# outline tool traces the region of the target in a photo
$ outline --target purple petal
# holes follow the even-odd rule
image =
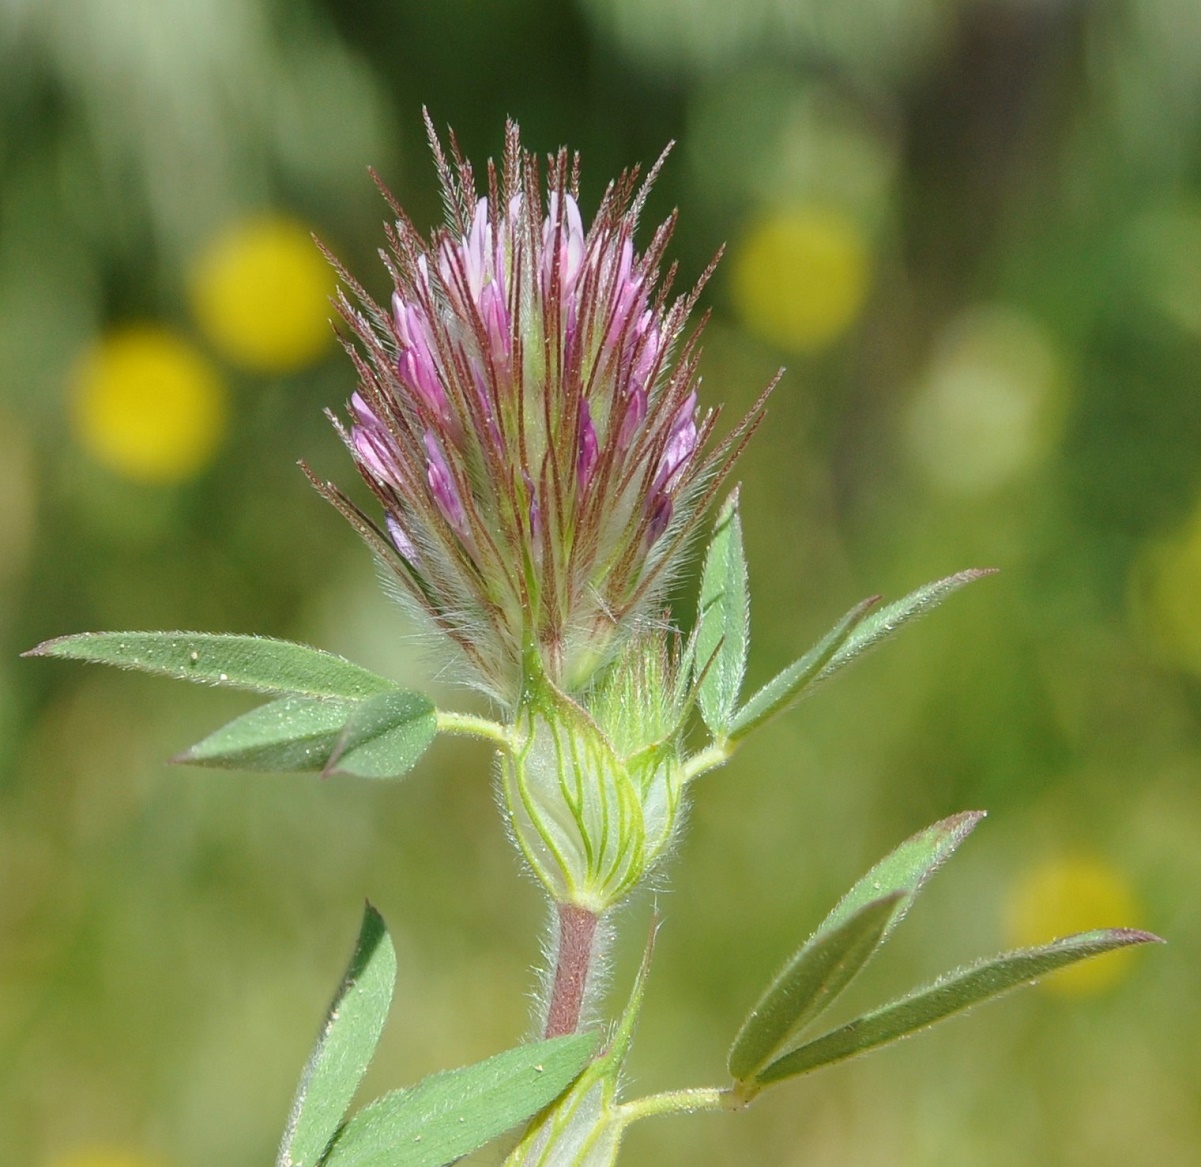
[[[394,324],[401,347],[396,366],[398,375],[404,383],[434,415],[446,419],[448,410],[447,400],[432,352],[432,331],[423,309],[418,305],[405,302],[398,294],[394,293],[392,303]]]
[[[540,552],[541,548],[540,542],[541,528],[541,512],[537,497],[537,492],[533,482],[529,475],[523,471],[523,481],[528,494],[529,502],[528,511],[529,531],[534,544],[535,553]]]
[[[642,277],[632,271],[633,248],[630,239],[625,239],[622,244],[616,263],[616,271],[612,273],[612,286],[604,295],[610,304],[610,318],[604,341],[605,352],[610,352],[618,346],[625,333],[627,347],[631,346],[633,340],[639,333],[638,324],[631,328],[629,322],[641,314],[645,303]],[[611,251],[605,262],[610,269],[614,266]]]
[[[660,356],[662,343],[660,331],[654,320],[653,313],[648,310],[640,318],[635,330],[635,352],[634,365],[631,375],[631,383],[645,391],[649,389],[651,379]]]
[[[507,366],[510,355],[510,336],[511,328],[507,304],[503,287],[494,280],[482,288],[478,300],[479,313],[485,328],[488,344],[494,363],[502,367]]]
[[[665,494],[658,494],[653,500],[650,510],[650,515],[646,538],[648,546],[658,540],[667,528],[673,512],[673,505],[670,497]]]
[[[412,563],[416,563],[418,558],[415,546],[396,518],[390,513],[385,516],[386,527],[394,545],[403,558]]]
[[[548,196],[548,214],[543,224],[542,238],[544,251],[544,295],[550,296],[549,286],[557,254],[558,264],[559,294],[564,303],[572,295],[583,263],[585,248],[585,238],[578,204],[570,194],[564,193],[562,197],[565,222],[560,221],[560,192],[552,190]]]
[[[424,435],[424,443],[428,457],[427,478],[430,489],[441,512],[453,528],[461,534],[465,534],[465,513],[452,475],[443,452],[437,440],[432,433],[428,432]]]
[[[350,409],[356,423],[352,425],[350,435],[354,449],[360,460],[379,481],[399,486],[399,472],[390,434],[359,393],[355,392],[351,398]]]
[[[486,197],[478,200],[474,214],[471,232],[464,241],[460,250],[471,293],[477,300],[489,273],[489,263],[492,257],[492,234],[488,211],[488,201]]]
[[[698,434],[695,418],[697,403],[697,394],[695,388],[686,399],[674,417],[666,445],[655,476],[655,490],[669,493],[674,489],[687,463],[696,449]]]
[[[585,491],[591,479],[598,456],[598,442],[587,401],[581,400],[580,404],[577,467],[578,484],[581,491]]]

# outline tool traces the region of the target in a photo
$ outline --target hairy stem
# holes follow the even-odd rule
[[[686,1089],[649,1096],[622,1105],[618,1108],[621,1115],[622,1125],[626,1126],[642,1119],[664,1115],[735,1109],[740,1105],[729,1088],[712,1087]]]
[[[685,783],[725,764],[733,754],[736,744],[724,738],[723,740],[714,742],[686,760],[683,771],[683,778]]]
[[[544,1037],[551,1038],[575,1032],[579,1025],[592,968],[599,917],[587,909],[569,904],[558,904],[558,932],[554,975]]]
[[[444,734],[469,737],[490,741],[506,750],[512,746],[512,735],[506,727],[487,718],[441,710],[436,710],[437,731]]]

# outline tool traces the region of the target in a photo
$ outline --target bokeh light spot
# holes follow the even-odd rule
[[[1201,336],[1201,207],[1194,205],[1160,209],[1145,216],[1136,222],[1130,241],[1137,274],[1146,297],[1177,325],[1196,336]]]
[[[1032,470],[1051,444],[1055,396],[1061,380],[1060,363],[1049,336],[1037,320],[1015,308],[995,305],[974,308],[953,320],[945,330],[910,406],[906,437],[911,458],[933,489],[948,495],[983,496],[1005,486]]]
[[[1077,855],[1053,857],[1025,871],[1010,888],[1006,906],[1006,931],[1012,947],[1028,947],[1079,932],[1106,927],[1132,926],[1140,916],[1137,901],[1124,875],[1112,865],[1096,857]],[[1070,996],[1086,996],[1104,992],[1128,975],[1135,954],[1128,949],[1101,955],[1051,974],[1040,982],[1048,991]]]
[[[857,225],[839,211],[815,207],[804,207],[770,215],[753,224],[736,248],[732,262],[732,292],[736,310],[747,330],[788,351],[819,352],[844,333],[860,312],[867,292],[870,262],[866,243]]]
[[[212,460],[225,429],[228,409],[226,387],[208,361],[189,342],[159,325],[130,326],[100,339],[76,366],[73,382],[73,421],[77,441],[102,465],[123,477],[148,484],[165,484],[186,480],[199,472]]]
[[[1132,598],[1138,620],[1157,655],[1171,665],[1201,676],[1201,505],[1187,523],[1172,536],[1148,548],[1134,566]]]
[[[332,340],[330,297],[336,287],[332,271],[317,249],[307,227],[282,217],[266,217],[236,223],[213,239],[199,257],[192,272],[190,288],[192,307],[199,325],[212,344],[233,363],[258,373],[286,373],[310,366],[324,354]]]

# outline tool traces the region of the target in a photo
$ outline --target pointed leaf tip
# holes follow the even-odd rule
[[[809,651],[752,696],[730,719],[729,738],[739,740],[780,712],[789,707],[819,684],[898,632],[903,626],[936,607],[951,594],[970,583],[996,573],[996,568],[965,570],[925,585],[883,608],[876,607],[880,597],[871,597],[855,607]]]
[[[882,940],[887,938],[905,916],[925,884],[956,850],[987,814],[984,810],[963,811],[935,823],[907,839],[867,872],[850,890],[822,923],[819,931],[838,927],[864,904],[888,892],[900,893],[896,908],[888,922]]]
[[[850,633],[813,681],[819,683],[892,637],[906,625],[933,610],[951,595],[968,584],[996,573],[997,569],[983,568],[965,570],[921,586],[900,599],[877,610],[852,629]]]
[[[227,723],[171,760],[176,763],[228,769],[281,773],[318,773],[323,770],[357,704],[350,701],[324,700],[300,696],[286,696],[257,707]]]

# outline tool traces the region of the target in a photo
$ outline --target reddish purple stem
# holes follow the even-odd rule
[[[583,908],[561,903],[558,907],[558,942],[555,972],[544,1037],[550,1038],[574,1033],[578,1029],[591,970],[594,943],[599,916]]]

